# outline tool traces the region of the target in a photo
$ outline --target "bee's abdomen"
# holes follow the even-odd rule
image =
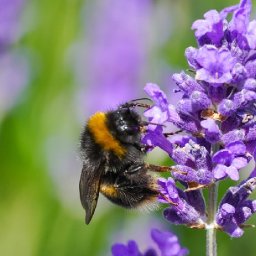
[[[111,201],[116,204],[123,207],[128,208],[136,208],[155,200],[158,194],[158,192],[155,186],[155,181],[151,177],[147,175],[142,173],[142,175],[139,174],[134,176],[138,176],[133,178],[129,176],[127,177],[120,173],[108,173],[102,177],[102,182],[100,188],[100,192]]]

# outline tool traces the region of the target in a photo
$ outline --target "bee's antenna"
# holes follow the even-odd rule
[[[145,98],[139,98],[129,101],[130,102],[134,102],[138,101],[145,100],[152,102],[154,102],[149,98],[143,97]]]
[[[120,108],[138,107],[149,108],[151,107],[151,105],[143,103],[137,102],[138,101],[146,100],[152,102],[152,100],[148,98],[137,98],[139,99],[135,99],[130,101],[126,103],[121,105]]]
[[[156,125],[164,127],[167,127],[163,124],[161,124],[148,121],[143,121],[142,124],[143,126],[152,125]]]

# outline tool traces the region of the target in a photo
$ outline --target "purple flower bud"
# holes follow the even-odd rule
[[[211,10],[204,14],[204,16],[205,20],[196,20],[192,25],[192,30],[196,30],[195,35],[200,45],[206,44],[206,43],[210,44],[214,44],[217,46],[219,46],[224,35],[223,26],[223,20],[220,16],[218,12],[215,10]]]
[[[244,49],[248,49],[248,42],[246,37],[248,25],[249,25],[249,21],[251,10],[251,1],[249,0],[244,0],[246,1],[241,1],[239,8],[234,12],[233,17],[229,24],[229,30],[231,34],[231,38],[232,40],[236,40],[240,48]]]
[[[183,91],[185,96],[189,96],[193,91],[199,91],[203,92],[204,90],[200,84],[196,82],[193,78],[187,75],[183,72],[179,73],[177,73],[173,74],[172,78],[176,83],[179,88]]]
[[[218,126],[215,121],[209,118],[208,119],[201,121],[201,125],[205,130],[205,137],[210,143],[214,143],[220,140],[221,136],[221,132]]]
[[[245,81],[244,86],[243,88],[247,90],[256,91],[256,80],[251,78],[249,78]]]
[[[162,124],[166,122],[168,120],[169,116],[169,108],[166,95],[165,95],[163,91],[161,91],[158,85],[150,83],[148,83],[144,89],[150,97],[154,100],[155,104],[154,106],[144,112],[144,115],[152,122],[158,124]],[[154,131],[157,127],[154,125],[150,125],[147,129]]]
[[[218,212],[216,216],[216,221],[223,229],[226,232],[232,237],[239,237],[244,233],[240,226],[251,217],[253,213],[255,213],[256,208],[256,204],[255,200],[247,200],[248,196],[256,189],[256,178],[254,177],[241,183],[239,186],[230,188],[222,200],[220,204]]]
[[[236,63],[233,68],[231,72],[233,79],[232,78],[232,83],[238,83],[244,80],[247,76],[247,71],[245,67],[240,63]]]
[[[175,224],[179,224],[192,225],[201,224],[202,222],[201,218],[203,217],[201,212],[199,212],[189,203],[185,193],[183,193],[180,189],[176,188],[174,180],[172,178],[168,178],[168,180],[163,179],[165,178],[161,178],[157,181],[160,187],[160,192],[159,201],[162,202],[176,204],[169,208],[165,209],[164,214],[165,218]],[[201,205],[202,201],[201,195],[199,195],[198,199]],[[195,203],[195,201],[192,202]]]
[[[221,141],[226,145],[233,142],[237,141],[244,140],[245,136],[245,130],[241,129],[239,130],[234,130],[226,133],[221,137]]]
[[[253,61],[248,61],[245,66],[247,73],[249,78],[254,78],[252,79],[256,78],[256,60],[251,60]]]
[[[230,116],[231,115],[236,111],[235,106],[233,101],[228,99],[223,99],[225,100],[222,100],[220,104],[218,106],[218,112],[222,115],[226,117]]]
[[[256,21],[254,20],[250,22],[247,28],[246,38],[247,40],[248,45],[250,49],[256,49]]]
[[[198,51],[199,50],[193,47],[188,47],[185,51],[185,55],[187,59],[189,66],[195,69],[201,68],[199,67],[201,66],[197,63],[196,58]]]
[[[244,107],[253,102],[256,100],[256,92],[251,91],[246,89],[242,89],[242,90],[234,95],[234,104],[239,108],[240,108]]]
[[[194,112],[203,110],[209,108],[211,105],[211,101],[205,93],[199,91],[195,91],[191,94],[190,98],[193,111]]]
[[[152,83],[148,83],[145,87],[144,89],[147,94],[152,98],[155,103],[155,105],[159,107],[161,110],[165,110],[169,107],[168,106],[167,98],[165,94],[162,90],[161,91],[158,85]]]
[[[189,115],[193,114],[193,112],[192,103],[190,99],[184,98],[185,99],[181,99],[177,104],[177,108],[176,108],[178,113],[181,114],[186,115],[190,116]]]

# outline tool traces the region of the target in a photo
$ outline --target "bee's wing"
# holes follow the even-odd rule
[[[86,216],[85,220],[86,224],[89,224],[91,220],[95,210],[97,203],[99,194],[100,184],[101,175],[103,170],[103,166],[95,167],[94,168],[90,165],[83,165],[82,171],[81,174],[79,186],[80,194],[80,198],[82,205],[86,212]]]

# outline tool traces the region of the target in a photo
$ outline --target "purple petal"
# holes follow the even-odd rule
[[[139,251],[138,247],[135,241],[131,240],[129,240],[127,246],[126,246],[122,244],[118,244],[118,243],[113,245],[112,248],[112,255],[115,256],[142,256],[142,255]]]
[[[233,154],[236,155],[244,155],[246,152],[246,147],[244,143],[240,141],[235,141],[237,142],[232,142],[227,145],[226,148],[227,149]]]
[[[256,80],[251,78],[249,78],[245,81],[244,86],[243,88],[248,90],[255,91],[256,91]]]
[[[190,98],[193,110],[193,112],[196,111],[201,111],[201,110],[209,108],[211,105],[212,104],[210,99],[209,98],[205,93],[199,91],[195,91],[191,94]]]
[[[255,49],[256,47],[256,20],[254,20],[250,22],[247,28],[246,38],[250,49]]]
[[[236,108],[235,110],[235,105],[233,101],[228,99],[223,99],[219,105],[218,106],[218,112],[222,115],[226,117],[230,116],[231,115],[235,112]]]
[[[219,164],[213,169],[213,174],[215,179],[219,180],[225,178],[227,176],[226,171],[227,167],[225,165]]]
[[[211,10],[204,14],[205,20],[199,20],[195,21],[192,25],[192,29],[197,31],[195,33],[197,39],[202,46],[205,43],[210,43],[218,45],[222,39],[224,35],[223,28],[223,21],[220,16],[218,12],[215,10]]]
[[[228,165],[232,162],[233,158],[233,157],[232,153],[229,150],[223,149],[221,150],[220,150],[213,155],[212,160],[214,162],[219,164]]]
[[[201,85],[194,80],[194,79],[183,72],[179,73],[177,73],[173,74],[172,78],[180,89],[185,93],[185,95],[189,96],[193,91],[204,91],[204,90]]]
[[[237,169],[233,166],[230,166],[226,168],[226,172],[227,174],[231,179],[236,181],[239,180],[239,173]]]
[[[160,107],[160,109],[164,111],[165,110],[169,107],[168,106],[167,98],[164,92],[160,89],[158,85],[152,83],[148,83],[144,88],[145,92],[152,98],[156,105]]]
[[[154,106],[144,112],[144,116],[148,118],[150,121],[151,122],[158,124],[164,124],[168,119],[168,113],[167,111],[163,111],[160,107],[156,106]],[[156,128],[156,126],[154,125],[149,125],[149,128]]]
[[[172,154],[173,147],[171,142],[163,135],[161,127],[157,127],[154,131],[150,130],[148,130],[144,137],[142,139],[142,143],[150,146],[157,147],[158,147],[165,151],[170,155]]]
[[[247,167],[248,161],[246,158],[242,157],[238,157],[234,158],[234,159],[231,164],[232,166],[239,170],[240,169],[245,167],[246,165]]]
[[[214,143],[220,140],[221,136],[221,132],[218,126],[214,120],[209,118],[208,118],[205,120],[201,121],[201,125],[205,130],[205,137],[209,142]]]
[[[165,232],[160,231],[156,229],[153,229],[151,232],[151,236],[152,238],[157,244],[160,250],[162,255],[169,256],[178,256],[187,255],[188,253],[187,249],[181,247],[178,240],[177,236],[170,232],[165,231]]]
[[[205,45],[199,49],[198,54],[196,59],[199,64],[200,64],[202,68],[198,70],[197,71],[196,76],[196,80],[202,80],[210,83],[214,83],[218,84],[223,83],[228,83],[231,81],[232,77],[231,73],[230,73],[232,69],[235,64],[235,60],[232,56],[228,49],[224,48],[218,50],[215,46]]]
[[[245,132],[242,128],[241,130],[235,130],[228,132],[222,136],[221,141],[226,145],[233,142],[243,140],[245,137]]]

